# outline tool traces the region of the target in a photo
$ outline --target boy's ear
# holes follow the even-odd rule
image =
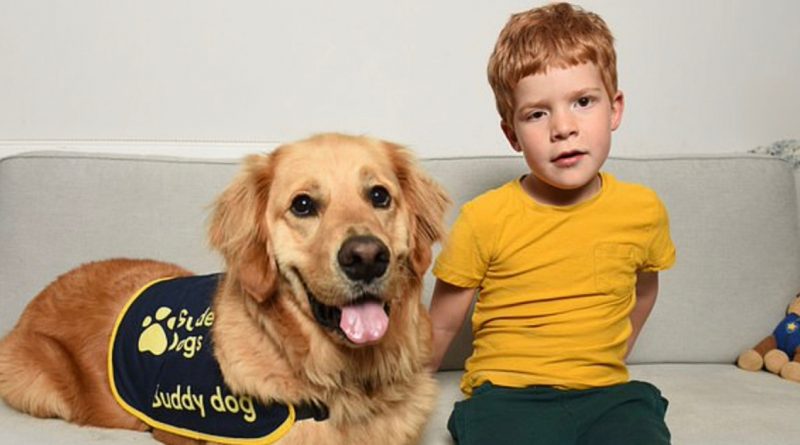
[[[611,121],[611,130],[614,131],[620,126],[623,114],[624,108],[624,95],[622,91],[618,90],[613,99],[611,105],[612,112]]]
[[[521,152],[521,148],[520,148],[516,134],[514,128],[510,125],[503,119],[501,122],[501,129],[512,148],[514,150],[517,152]]]

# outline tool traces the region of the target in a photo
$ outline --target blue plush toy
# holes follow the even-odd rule
[[[766,337],[753,348],[746,351],[739,355],[737,364],[740,368],[751,371],[757,371],[765,367],[769,371],[789,380],[800,382],[800,295],[788,306],[787,315],[777,326],[771,335]]]

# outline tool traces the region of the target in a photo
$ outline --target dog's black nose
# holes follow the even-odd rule
[[[337,256],[338,262],[341,268],[350,279],[367,283],[382,276],[386,272],[389,262],[390,256],[389,251],[385,244],[375,237],[369,236],[355,236],[346,240],[340,249]]]

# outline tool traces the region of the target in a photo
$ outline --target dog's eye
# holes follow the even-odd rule
[[[369,195],[371,201],[373,206],[377,208],[388,208],[391,203],[391,196],[385,188],[381,186],[375,186],[370,190]]]
[[[317,207],[315,202],[309,195],[303,194],[294,198],[291,205],[291,210],[293,214],[299,217],[306,217],[313,216],[317,214]]]

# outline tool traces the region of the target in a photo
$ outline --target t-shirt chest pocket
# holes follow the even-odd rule
[[[595,279],[597,291],[604,294],[612,294],[625,297],[632,294],[636,275],[636,247],[630,244],[612,243],[599,243],[594,250],[594,261]]]

